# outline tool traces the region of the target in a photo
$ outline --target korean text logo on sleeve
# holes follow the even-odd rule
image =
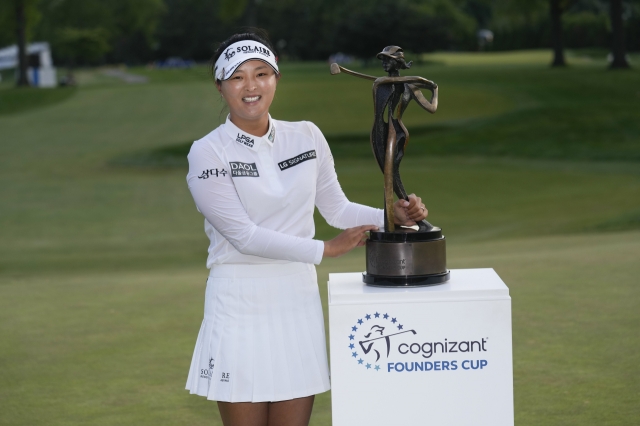
[[[200,176],[197,177],[200,179],[207,179],[212,176],[218,177],[221,176],[225,177],[228,172],[224,169],[218,170],[220,169],[214,168],[216,169],[208,169],[204,170]]]

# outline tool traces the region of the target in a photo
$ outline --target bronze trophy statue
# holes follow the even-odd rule
[[[446,268],[446,248],[442,230],[426,221],[418,222],[418,230],[405,227],[396,227],[393,207],[394,201],[394,192],[400,198],[409,200],[399,173],[399,167],[409,140],[409,134],[401,119],[403,114],[411,100],[415,100],[422,108],[433,114],[437,111],[438,99],[438,87],[434,82],[418,76],[400,76],[399,70],[410,68],[412,62],[405,63],[403,50],[397,46],[387,46],[376,57],[382,61],[382,68],[388,73],[387,77],[375,77],[351,71],[335,63],[331,64],[331,74],[344,73],[373,81],[374,121],[370,140],[374,155],[384,175],[384,231],[372,231],[366,245],[366,271],[363,275],[363,281],[369,285],[380,286],[417,286],[438,284],[449,280],[449,272]],[[426,89],[432,92],[431,100],[426,100],[420,89]]]

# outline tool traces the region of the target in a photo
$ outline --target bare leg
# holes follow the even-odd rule
[[[308,426],[313,406],[315,394],[311,396],[284,401],[270,403],[269,405],[268,426]]]
[[[269,407],[270,403],[266,402],[255,403],[245,402],[232,403],[219,401],[218,406],[221,418],[224,426],[267,426],[269,417]]]

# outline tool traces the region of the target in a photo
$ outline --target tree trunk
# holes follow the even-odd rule
[[[564,54],[563,38],[562,17],[563,10],[561,4],[560,5],[561,0],[550,0],[550,8],[551,30],[552,46],[554,54],[554,58],[552,63],[552,67],[562,67],[566,65]]]
[[[24,87],[29,86],[27,75],[27,69],[26,34],[26,21],[24,0],[15,0],[16,24],[16,30],[18,50],[18,75],[17,86],[21,86]]]
[[[613,60],[610,66],[612,68],[629,68],[629,65],[626,59],[626,55],[624,35],[624,29],[622,15],[623,12],[622,7],[622,0],[610,0],[610,10],[612,29],[612,50]]]
[[[247,0],[246,5],[246,20],[245,20],[247,27],[254,28],[257,26],[257,7],[256,0]]]

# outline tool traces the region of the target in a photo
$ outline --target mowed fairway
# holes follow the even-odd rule
[[[162,147],[180,146],[207,133],[219,123],[221,106],[203,67],[187,71],[135,71],[150,76],[150,84],[128,86],[89,70],[80,76],[84,85],[71,94],[54,91],[43,98],[0,86],[0,367],[0,424],[15,425],[166,425],[220,425],[216,404],[184,391],[186,375],[202,315],[207,244],[202,221],[186,187],[184,167],[160,168],[153,161],[130,168],[118,165]],[[433,55],[411,70],[440,84],[441,107],[434,117],[412,105],[406,122],[413,137],[401,169],[406,188],[424,197],[433,223],[442,227],[447,237],[449,268],[493,267],[511,289],[513,312],[515,411],[517,425],[630,425],[640,419],[640,289],[640,71],[607,72],[603,61],[573,58],[571,68],[558,71],[547,68],[548,53],[522,52],[511,55]],[[274,118],[316,121],[331,143],[342,186],[351,200],[380,206],[382,179],[365,140],[372,114],[370,84],[344,75],[329,77],[326,64],[285,64],[273,111]],[[327,273],[363,270],[364,252],[359,250],[337,259],[327,259],[318,268],[321,294],[326,305]],[[311,424],[331,425],[330,393],[317,397]],[[317,217],[317,238],[327,239],[338,233]],[[363,72],[381,75],[376,68],[361,68]]]

